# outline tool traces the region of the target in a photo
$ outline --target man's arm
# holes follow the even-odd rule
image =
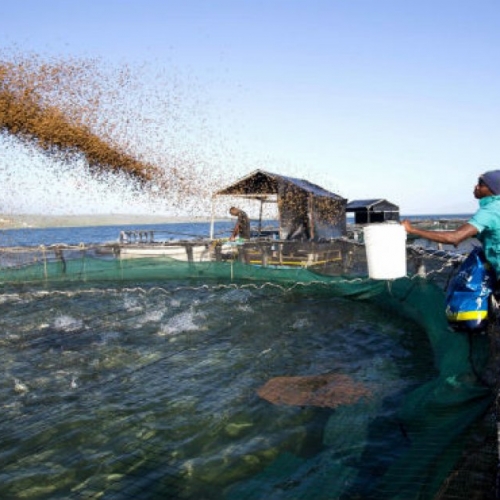
[[[408,220],[404,220],[402,223],[407,233],[412,234],[425,239],[439,243],[450,244],[456,246],[463,241],[471,237],[475,236],[478,232],[477,228],[471,224],[467,223],[464,224],[455,230],[451,231],[436,231],[420,229],[413,226]]]

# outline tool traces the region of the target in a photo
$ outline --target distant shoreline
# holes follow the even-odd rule
[[[155,215],[99,214],[83,215],[49,215],[27,214],[0,214],[0,229],[11,229],[65,227],[73,227],[127,225],[137,225],[162,224],[186,222],[208,222],[210,218],[182,217],[174,217]]]

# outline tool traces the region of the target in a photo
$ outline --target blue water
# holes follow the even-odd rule
[[[117,242],[121,231],[130,231],[141,230],[154,231],[159,240],[203,238],[210,236],[210,224],[206,222],[197,223],[176,223],[145,225],[132,225],[104,226],[84,227],[44,228],[16,229],[0,230],[0,246],[31,246],[59,244],[77,245],[81,244]],[[442,220],[465,219],[470,218],[469,214],[437,215],[423,215],[401,216],[413,220]],[[221,222],[217,221],[214,226],[214,238],[220,238],[229,237],[234,224],[232,221]],[[276,221],[266,221],[263,226],[276,227]],[[348,217],[347,222],[352,222],[352,218]]]
[[[210,223],[178,223],[143,225],[127,225],[78,227],[14,229],[0,230],[0,246],[32,246],[58,244],[76,245],[80,244],[117,242],[121,231],[136,231],[141,230],[154,231],[160,240],[179,239],[187,239],[209,237],[210,233]],[[234,223],[229,222],[216,222],[214,229],[214,237],[229,237]]]
[[[400,220],[406,219],[418,221],[416,220],[458,220],[456,219],[463,220],[467,220],[473,215],[470,213],[462,213],[460,214],[436,214],[414,215],[407,215],[409,216],[402,215]]]

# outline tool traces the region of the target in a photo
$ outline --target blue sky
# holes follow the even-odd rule
[[[227,175],[228,183],[256,168],[307,178],[350,199],[385,198],[400,205],[403,214],[473,212],[478,204],[471,194],[477,175],[486,170],[500,168],[500,3],[496,0],[397,0],[223,0],[102,0],[98,3],[80,0],[2,0],[0,7],[0,45],[57,56],[98,57],[113,63],[148,63],[182,75],[186,82],[195,82],[211,133],[217,140],[208,154]],[[206,150],[205,138],[199,136],[200,150]]]

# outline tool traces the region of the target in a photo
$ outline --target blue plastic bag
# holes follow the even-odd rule
[[[446,294],[446,316],[451,326],[458,330],[478,331],[484,329],[488,320],[489,299],[495,285],[495,275],[490,265],[486,260],[482,247],[475,247],[470,253],[462,264],[457,273],[450,282]]]

